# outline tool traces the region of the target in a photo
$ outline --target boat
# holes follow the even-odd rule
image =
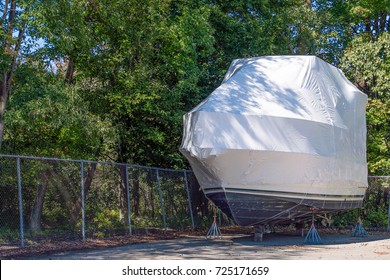
[[[351,83],[339,69],[315,56],[266,56],[233,60],[220,86],[213,91],[209,96],[183,117],[183,135],[180,151],[187,158],[196,177],[205,195],[223,212],[241,226],[270,225],[287,223],[312,217],[313,212],[318,214],[339,212],[361,207],[367,187],[366,134],[365,110],[368,97]]]

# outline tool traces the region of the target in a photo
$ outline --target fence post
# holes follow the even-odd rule
[[[192,208],[191,198],[188,185],[187,171],[185,169],[184,171],[184,176],[186,189],[188,200],[189,207],[191,219],[192,225],[192,227],[193,231],[195,229],[193,213]]]
[[[127,195],[127,214],[129,230],[129,235],[132,235],[131,219],[131,215],[130,192],[130,187],[128,173],[128,167],[126,164],[125,169],[125,180]]]
[[[19,206],[20,226],[20,246],[23,247],[24,247],[24,229],[23,210],[23,201],[22,192],[21,173],[20,159],[21,158],[17,157],[17,176],[18,192]]]
[[[162,215],[164,227],[164,231],[168,230],[167,229],[165,213],[164,204],[163,196],[160,183],[159,173],[159,169],[156,169],[157,180],[159,193],[160,198],[160,202],[162,211]]]
[[[84,161],[81,161],[80,176],[81,174],[81,203],[82,221],[82,240],[85,241],[85,203],[84,183]]]

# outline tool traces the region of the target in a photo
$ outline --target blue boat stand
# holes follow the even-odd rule
[[[213,238],[217,238],[221,239],[222,235],[221,236],[221,232],[217,225],[216,220],[217,214],[216,216],[216,211],[214,211],[213,222],[206,236],[206,239]]]
[[[304,243],[313,244],[322,244],[322,241],[318,232],[316,228],[315,229],[314,218],[314,211],[313,209],[312,222],[312,223],[308,232],[305,238]]]
[[[354,237],[364,237],[368,235],[362,224],[361,218],[359,216],[358,221],[352,232],[351,236]]]

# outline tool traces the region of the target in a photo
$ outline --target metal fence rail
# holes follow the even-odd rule
[[[211,224],[212,216],[212,207],[201,191],[194,174],[187,170],[176,170],[117,163],[10,155],[0,155],[0,248],[5,245],[15,244],[21,247],[39,242],[69,240],[84,240],[88,238],[101,238],[154,230],[185,229],[193,229]],[[384,218],[383,208],[375,207],[381,204],[388,206],[390,177],[370,177],[366,204],[375,204],[366,215],[377,215],[379,224]],[[232,224],[226,216],[219,214],[219,221],[223,224]]]

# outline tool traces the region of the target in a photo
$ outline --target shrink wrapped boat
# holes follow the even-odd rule
[[[184,127],[182,143],[180,149],[189,162],[206,196],[219,208],[241,226],[282,223],[311,216],[313,207],[319,213],[327,213],[361,207],[367,184],[366,141],[366,126],[365,111],[367,96],[356,88],[339,69],[314,56],[268,56],[245,59],[238,59],[233,61],[221,85],[210,94],[205,100],[184,116]]]

